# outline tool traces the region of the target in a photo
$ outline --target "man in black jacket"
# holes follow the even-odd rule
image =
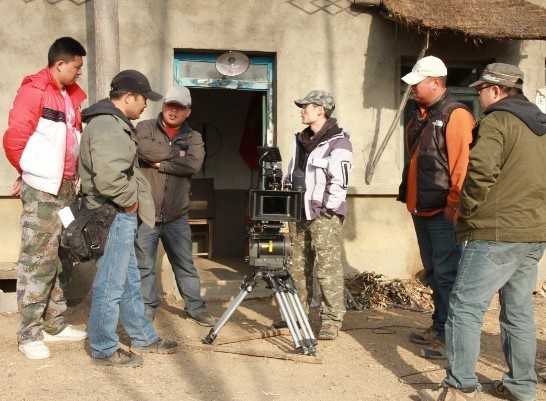
[[[155,205],[155,227],[151,228],[145,225],[140,226],[136,242],[136,251],[141,277],[141,291],[145,305],[145,314],[149,319],[154,320],[156,309],[160,303],[157,291],[155,269],[158,245],[160,237],[173,270],[178,289],[185,302],[185,311],[188,318],[204,326],[213,326],[215,322],[206,311],[205,303],[200,294],[200,278],[193,263],[191,231],[188,220],[188,210],[192,176],[200,171],[204,158],[204,144],[200,133],[192,130],[186,120],[191,112],[191,96],[189,90],[182,86],[173,86],[166,93],[161,112],[157,118],[140,122],[137,126],[138,152],[144,174],[152,186],[152,193]]]
[[[418,242],[420,254],[425,273],[425,280],[433,292],[434,311],[432,317],[432,325],[422,333],[411,333],[410,340],[415,343],[428,346],[421,349],[421,355],[428,359],[445,359],[445,326],[449,305],[449,299],[457,273],[462,246],[455,243],[455,229],[451,218],[457,207],[459,194],[465,175],[468,162],[469,146],[472,139],[473,116],[465,106],[454,99],[447,87],[447,68],[440,58],[428,55],[417,62],[410,73],[402,77],[403,81],[412,87],[413,100],[412,117],[406,127],[406,158],[398,200],[405,203],[408,210],[411,214]]]

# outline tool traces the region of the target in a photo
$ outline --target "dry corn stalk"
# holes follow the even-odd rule
[[[367,308],[384,308],[393,305],[404,305],[412,308],[428,310],[433,310],[432,296],[431,298],[432,291],[417,280],[411,280],[389,279],[380,274],[364,272],[359,274],[347,277],[345,280],[345,286],[346,290],[350,295],[348,306],[356,309]]]

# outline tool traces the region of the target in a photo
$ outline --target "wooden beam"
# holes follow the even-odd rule
[[[299,354],[292,354],[268,351],[223,346],[199,344],[200,345],[184,344],[192,348],[208,351],[228,353],[236,354],[259,357],[274,358],[274,359],[291,360],[296,362],[300,362],[314,364],[322,364],[323,362],[322,358],[314,356],[310,356]]]
[[[215,339],[216,346],[217,345],[227,344],[231,343],[247,341],[256,339],[260,339],[278,336],[283,335],[290,335],[290,330],[286,328],[277,329],[269,330],[264,332],[256,333],[244,336],[219,339]]]

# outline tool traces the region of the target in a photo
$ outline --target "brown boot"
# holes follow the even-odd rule
[[[480,401],[480,395],[479,391],[475,390],[467,393],[462,391],[462,390],[451,387],[440,387],[435,390],[430,390],[426,389],[419,391],[419,400],[422,401]]]
[[[434,340],[430,347],[426,347],[421,349],[421,356],[427,359],[441,360],[446,359],[446,354],[445,343],[439,340]]]
[[[323,323],[321,327],[318,335],[318,339],[321,340],[334,340],[337,338],[339,330],[337,326],[331,325],[332,324]]]
[[[437,337],[438,333],[431,326],[427,329],[422,332],[423,333],[418,333],[414,332],[409,335],[409,338],[411,342],[422,345],[432,345],[433,341],[438,338]]]

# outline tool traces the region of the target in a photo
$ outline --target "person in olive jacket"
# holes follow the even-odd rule
[[[96,260],[96,273],[93,284],[91,306],[88,324],[89,341],[93,360],[96,364],[112,366],[140,366],[144,361],[140,353],[149,352],[166,354],[177,351],[177,342],[160,339],[151,322],[144,314],[144,305],[140,291],[140,278],[137,265],[134,243],[138,225],[137,215],[145,226],[154,226],[153,203],[149,184],[139,168],[136,152],[137,145],[134,125],[131,121],[139,118],[147,105],[147,99],[158,101],[163,97],[152,90],[146,76],[136,70],[125,70],[117,74],[112,80],[109,98],[103,99],[82,111],[83,121],[87,123],[81,140],[79,170],[81,178],[81,190],[88,208],[95,209],[107,201],[117,206],[118,212],[112,222],[103,254]],[[119,320],[131,340],[132,353],[119,346],[119,337],[116,331]]]
[[[441,400],[445,399],[478,400],[481,387],[475,372],[480,350],[480,336],[483,317],[494,295],[499,293],[501,341],[508,369],[501,380],[494,380],[489,390],[498,398],[514,400],[535,400],[537,379],[534,367],[536,352],[536,331],[533,310],[533,294],[537,278],[537,264],[542,257],[546,246],[546,170],[542,167],[546,158],[546,115],[522,94],[523,72],[514,65],[495,63],[487,66],[479,80],[470,86],[476,89],[483,115],[477,122],[466,176],[459,199],[458,211],[455,215],[457,242],[466,242],[450,301],[450,308],[446,325],[446,348],[449,367],[441,388],[435,391],[421,390],[420,400]]]

